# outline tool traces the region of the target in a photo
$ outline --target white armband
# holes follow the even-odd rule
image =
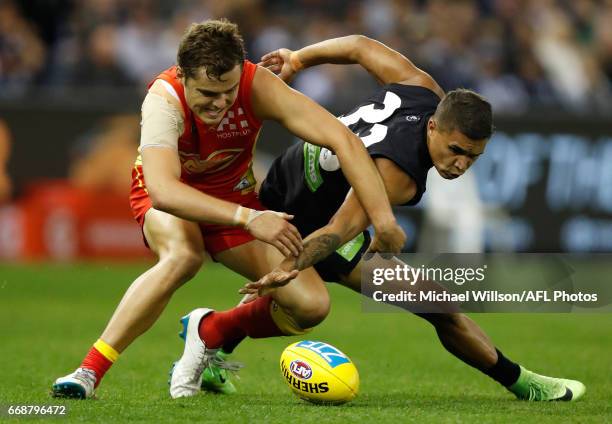
[[[233,219],[233,224],[241,227],[247,229],[251,222],[256,218],[265,213],[272,213],[278,216],[283,217],[284,213],[268,210],[260,210],[252,209],[239,205],[235,212]]]
[[[184,120],[179,110],[166,99],[158,94],[148,93],[145,98],[142,105],[141,135],[140,142],[140,150],[146,147],[168,147],[178,149],[178,140],[184,130]]]

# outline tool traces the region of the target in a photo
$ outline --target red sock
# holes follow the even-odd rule
[[[95,385],[96,389],[100,383],[103,377],[110,367],[112,366],[113,362],[107,358],[94,347],[92,347],[84,359],[80,367],[89,369],[95,371],[97,379]]]
[[[270,304],[273,299],[269,296],[259,298],[252,302],[238,306],[227,311],[211,313],[202,320],[199,327],[199,335],[209,348],[214,349],[248,336],[252,338],[263,338],[284,335],[273,320],[270,311]]]

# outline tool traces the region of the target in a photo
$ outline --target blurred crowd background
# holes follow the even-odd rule
[[[400,51],[434,76],[446,91],[460,86],[474,88],[489,98],[498,113],[521,114],[531,107],[562,108],[578,113],[609,113],[612,109],[612,0],[237,0],[229,1],[207,0],[0,0],[0,96],[11,98],[28,95],[35,87],[97,86],[106,87],[141,87],[161,70],[174,63],[177,44],[188,23],[224,16],[238,23],[243,33],[251,60],[257,61],[264,53],[280,47],[297,48],[309,43],[336,36],[360,33],[379,39]],[[331,104],[364,83],[345,69],[338,67],[304,73],[295,85],[323,104]]]
[[[457,182],[442,181],[434,172],[430,173],[427,193],[419,208],[404,208],[398,216],[410,237],[406,249],[436,251],[612,251],[612,0],[104,0],[0,0],[0,207],[0,258],[44,257],[65,258],[105,255],[126,257],[145,254],[138,227],[131,220],[127,199],[139,138],[139,108],[149,80],[174,63],[179,40],[190,23],[223,16],[239,24],[251,60],[257,62],[264,53],[283,47],[294,49],[329,38],[358,33],[375,38],[395,48],[433,76],[446,91],[462,86],[481,92],[493,105],[497,132],[473,170]],[[292,85],[337,114],[348,111],[377,89],[374,79],[357,66],[321,66],[301,72]],[[260,181],[272,159],[291,142],[291,136],[272,124],[265,124],[254,165]]]

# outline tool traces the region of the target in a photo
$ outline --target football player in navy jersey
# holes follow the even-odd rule
[[[381,83],[382,87],[367,100],[339,119],[361,138],[381,174],[391,203],[397,205],[416,205],[425,191],[427,172],[433,166],[444,179],[454,179],[464,174],[483,152],[493,131],[491,105],[483,98],[471,90],[457,89],[445,94],[431,76],[418,68],[404,56],[381,43],[363,36],[354,35],[325,41],[294,51],[281,49],[265,55],[260,64],[271,70],[288,83],[302,69],[323,63],[359,64]],[[337,282],[356,291],[361,292],[361,269],[368,264],[361,259],[367,249],[374,252],[383,250],[376,238],[370,242],[366,229],[369,225],[368,217],[340,171],[339,163],[332,151],[302,142],[293,146],[275,160],[261,188],[260,199],[267,208],[284,211],[295,216],[293,223],[305,238],[304,249],[298,257],[288,257],[272,272],[256,282],[247,284],[242,291],[252,298],[289,283],[299,270],[314,266],[324,280]],[[499,382],[519,398],[538,401],[553,400],[571,401],[581,398],[586,387],[578,381],[547,377],[532,372],[506,358],[476,323],[462,313],[418,313],[433,325],[444,347],[458,358]],[[230,351],[243,339],[227,337],[223,345],[225,350]]]

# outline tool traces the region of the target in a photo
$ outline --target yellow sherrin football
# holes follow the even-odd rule
[[[280,368],[286,382],[294,393],[302,399],[315,403],[341,404],[350,401],[357,395],[359,387],[359,375],[355,366],[349,357],[333,346],[319,341],[301,341],[290,345],[283,351],[280,361]]]

